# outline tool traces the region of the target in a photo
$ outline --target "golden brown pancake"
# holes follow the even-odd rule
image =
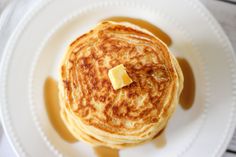
[[[81,36],[71,43],[60,67],[60,78],[59,87],[60,93],[61,115],[65,124],[74,136],[80,140],[96,146],[106,146],[114,148],[123,148],[143,143],[150,140],[164,128],[173,112],[181,91],[182,90],[183,78],[181,70],[175,58],[169,51],[167,47],[162,41],[146,30],[129,23],[120,23],[107,21],[99,24],[89,32]],[[124,65],[128,74],[133,81],[130,85],[124,87],[118,90],[114,90],[108,76],[108,70],[120,64]]]

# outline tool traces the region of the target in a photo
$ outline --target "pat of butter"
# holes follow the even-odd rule
[[[123,64],[121,64],[113,68],[108,71],[108,75],[114,89],[116,90],[128,85],[132,83],[133,82],[132,80],[127,73]]]

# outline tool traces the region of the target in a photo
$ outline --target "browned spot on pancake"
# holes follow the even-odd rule
[[[104,21],[100,27],[95,29],[92,33],[86,35],[86,40],[79,38],[72,44],[74,44],[69,51],[66,60],[70,58],[72,54],[74,59],[69,71],[68,64],[62,64],[67,68],[62,68],[62,80],[69,80],[63,84],[65,89],[69,89],[64,100],[64,104],[78,104],[78,110],[74,111],[76,115],[85,123],[107,132],[122,135],[126,135],[129,131],[142,129],[144,125],[158,123],[161,110],[164,110],[164,117],[168,114],[167,109],[172,103],[170,100],[164,108],[163,106],[167,93],[173,94],[176,90],[173,84],[177,78],[168,50],[160,41],[151,35],[132,28],[121,25],[114,25]],[[133,83],[119,90],[114,90],[108,77],[108,70],[121,63],[126,67],[126,71],[132,79]],[[72,53],[76,47],[82,43],[84,47],[78,53]],[[125,122],[130,122],[131,126],[127,126]],[[114,124],[114,119],[118,124]],[[143,132],[149,128],[148,126]],[[136,38],[131,37],[136,36]]]
[[[76,41],[80,40],[86,37],[87,35],[87,33],[84,34],[79,37],[69,45],[72,47],[76,42]]]
[[[64,80],[63,79],[64,87],[68,90],[70,90],[70,81]]]

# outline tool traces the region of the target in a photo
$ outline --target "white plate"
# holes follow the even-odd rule
[[[120,151],[120,156],[138,156],[193,157],[205,156],[214,157],[220,157],[225,149],[232,135],[235,124],[236,80],[236,65],[233,50],[227,38],[217,23],[203,6],[196,0],[191,1],[185,0],[180,2],[177,0],[145,0],[128,1],[126,0],[103,0],[99,1],[93,0],[86,1],[82,0],[58,1],[55,0],[43,3],[30,13],[22,22],[8,43],[3,58],[2,71],[0,80],[1,86],[0,92],[1,98],[1,108],[3,124],[11,143],[19,156],[49,157],[56,156],[95,156],[92,148],[81,142],[70,144],[61,139],[51,125],[49,121],[45,110],[43,96],[43,86],[45,79],[49,76],[57,77],[58,65],[67,45],[77,37],[91,28],[102,19],[113,16],[125,16],[144,19],[156,25],[170,35],[173,41],[170,49],[178,56],[185,58],[190,64],[193,70],[196,81],[196,90],[195,101],[191,110],[185,111],[178,107],[165,132],[166,140],[166,144],[163,148],[157,149],[153,142],[140,146]]]

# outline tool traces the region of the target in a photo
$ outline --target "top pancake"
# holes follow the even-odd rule
[[[76,39],[69,47],[68,51],[65,56],[61,66],[60,92],[61,102],[67,110],[77,118],[85,126],[95,129],[88,134],[96,139],[96,133],[101,136],[116,137],[124,141],[133,137],[140,139],[148,139],[155,136],[167,123],[169,117],[172,113],[182,87],[182,74],[174,57],[169,52],[165,44],[149,32],[134,25],[127,23],[119,23],[107,21],[99,24],[92,30]],[[118,90],[114,90],[108,76],[108,70],[122,63],[126,67],[126,71],[133,81],[130,85],[122,88]]]

